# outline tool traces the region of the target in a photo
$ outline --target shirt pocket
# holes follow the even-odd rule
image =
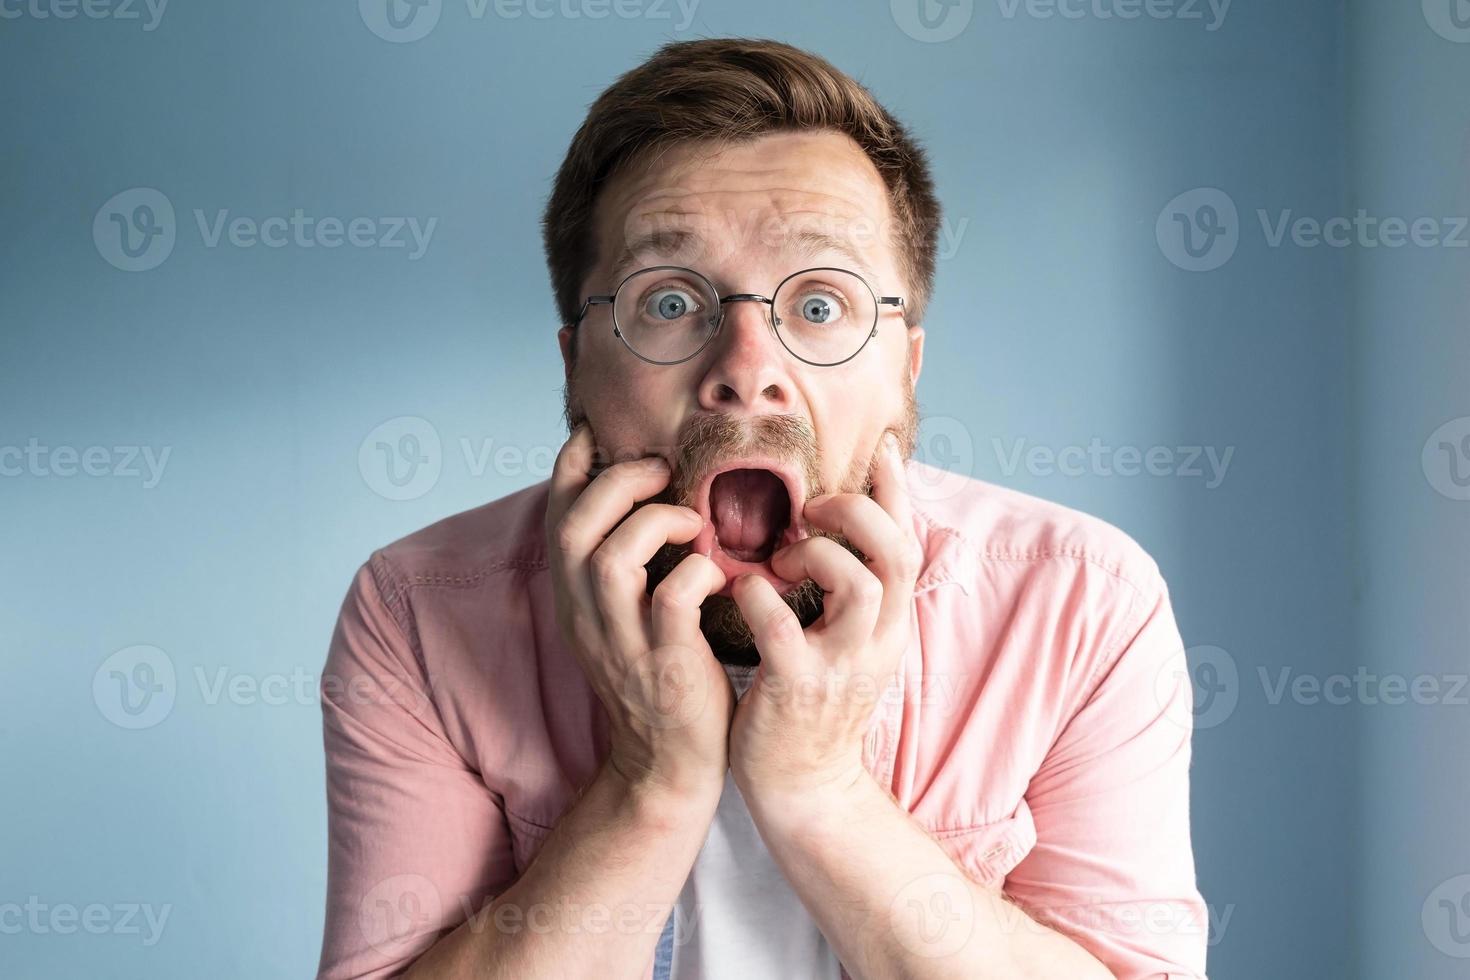
[[[1037,841],[1035,825],[1029,807],[1023,798],[1012,816],[984,825],[944,830],[934,830],[929,833],[959,866],[985,887],[1000,889],[1010,871],[1018,865],[1032,849]]]

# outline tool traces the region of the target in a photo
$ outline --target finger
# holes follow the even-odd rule
[[[667,504],[648,504],[638,508],[613,530],[592,555],[589,564],[593,593],[610,637],[627,649],[646,645],[648,636],[644,601],[647,585],[646,565],[666,543],[688,543],[703,529],[704,519],[693,509]]]
[[[875,630],[882,632],[907,621],[919,564],[919,549],[909,525],[901,527],[875,499],[858,494],[840,494],[815,498],[807,504],[803,517],[810,523],[823,530],[843,536],[865,555],[868,567],[881,585],[883,594]]]
[[[570,616],[575,612],[580,617],[591,618],[590,628],[600,631],[602,627],[601,618],[591,593],[590,582],[566,558],[561,540],[565,517],[576,500],[592,480],[592,471],[595,464],[595,445],[590,425],[584,422],[577,426],[559,452],[551,474],[545,523],[548,557],[554,581],[560,583],[558,590],[558,613]],[[566,608],[562,608],[561,597],[566,599]]]
[[[595,449],[590,426],[584,422],[577,426],[561,448],[555,461],[550,479],[550,489],[546,517],[546,527],[549,541],[576,498],[590,481]]]
[[[588,555],[599,547],[604,539],[628,516],[638,502],[652,497],[667,486],[671,478],[669,464],[661,457],[653,456],[614,464],[592,479],[566,512],[562,520],[563,528],[572,527],[577,539],[573,544]]]
[[[835,650],[856,650],[862,648],[873,634],[880,612],[884,591],[882,583],[855,555],[830,538],[816,536],[803,539],[772,554],[771,569],[784,580],[795,582],[810,578],[826,592],[820,629],[824,638],[831,638]]]
[[[563,470],[559,492],[564,495],[580,483],[582,488],[549,531],[549,558],[554,574],[563,583],[576,607],[600,622],[588,560],[611,531],[628,513],[638,501],[652,496],[665,487],[670,479],[669,467],[662,459],[654,458],[615,464],[588,482],[583,471],[577,474],[582,463],[574,458],[568,460]]]
[[[913,518],[911,502],[908,494],[906,469],[900,452],[897,438],[891,431],[885,433],[880,450],[871,469],[872,497],[890,516],[901,532],[913,536]]]
[[[903,533],[890,516],[874,499],[858,494],[848,493],[817,497],[807,502],[803,515],[810,524],[824,531],[842,536],[863,553],[869,566],[885,586],[891,583],[901,583],[904,577],[913,575],[907,551],[911,538]]]
[[[700,633],[701,607],[704,601],[725,586],[726,576],[712,560],[700,554],[690,554],[684,558],[654,590],[651,601],[651,630],[654,646],[675,645],[699,647],[703,645]]]
[[[551,531],[551,557],[565,568],[581,568],[612,531],[629,513],[637,502],[653,496],[669,484],[670,473],[667,463],[658,456],[615,464],[584,485]]]
[[[797,677],[803,672],[809,655],[804,634],[796,615],[767,580],[756,574],[744,574],[732,584],[732,597],[751,630],[755,644],[761,656],[763,673]]]

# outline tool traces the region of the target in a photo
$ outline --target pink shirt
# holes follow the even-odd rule
[[[1204,977],[1208,919],[1196,882],[1190,839],[1188,778],[1193,692],[1165,584],[1154,562],[1127,535],[1097,519],[1012,491],[910,461],[908,478],[924,565],[914,591],[911,638],[900,670],[874,717],[863,757],[873,775],[973,878],[1004,892],[1039,921],[1072,937],[1121,978]],[[373,553],[356,575],[342,607],[321,681],[329,815],[329,880],[320,979],[391,977],[517,878],[607,753],[607,716],[557,633],[543,531],[546,482],[431,525]]]

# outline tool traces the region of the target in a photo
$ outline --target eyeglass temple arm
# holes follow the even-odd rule
[[[579,323],[585,318],[587,311],[591,305],[604,305],[612,303],[615,297],[611,295],[595,295],[587,297],[583,306],[576,319],[575,323]]]
[[[904,298],[896,296],[881,296],[877,298],[878,304],[902,308],[904,305]],[[876,337],[878,332],[878,323],[875,315],[875,321],[872,330],[870,331],[869,338]]]

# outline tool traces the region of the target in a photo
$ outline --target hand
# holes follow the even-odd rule
[[[862,761],[862,744],[879,699],[901,660],[909,638],[911,600],[920,562],[900,454],[892,437],[887,435],[872,472],[873,497],[853,493],[817,496],[805,504],[804,517],[812,525],[844,536],[868,557],[866,564],[829,537],[809,536],[773,554],[772,570],[787,581],[814,580],[826,593],[823,616],[806,631],[775,589],[758,575],[737,577],[731,593],[752,631],[762,660],[756,679],[735,710],[730,739],[730,767],[747,802],[761,794],[789,800],[827,789],[845,790],[866,773]]]
[[[558,625],[609,717],[611,750],[607,762],[631,785],[719,799],[727,767],[727,738],[734,698],[730,681],[699,630],[701,602],[724,586],[726,577],[708,557],[690,553],[655,589],[650,600],[645,565],[665,543],[689,543],[703,527],[703,518],[691,508],[662,504],[634,505],[665,488],[672,476],[665,460],[655,457],[615,464],[594,478],[589,475],[595,446],[585,423],[574,432],[559,454],[553,471],[546,521]]]

